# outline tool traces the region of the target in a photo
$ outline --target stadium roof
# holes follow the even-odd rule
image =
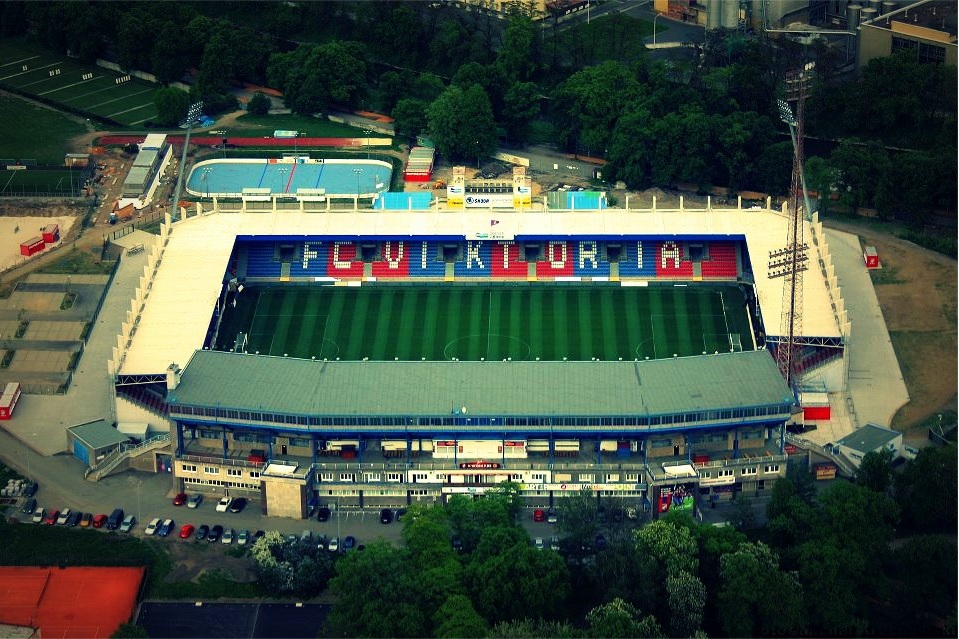
[[[363,211],[305,212],[296,210],[235,212],[223,211],[191,217],[173,225],[154,281],[148,293],[118,375],[163,375],[170,364],[188,362],[195,349],[202,347],[236,238],[271,237],[290,239],[324,236],[345,239],[364,237],[401,239],[430,237],[507,239],[556,237],[606,239],[633,236],[734,239],[745,238],[751,258],[759,304],[769,335],[777,335],[782,313],[783,279],[768,277],[767,260],[769,252],[786,244],[787,218],[777,211],[740,209],[629,211],[613,208],[600,211],[494,211],[473,209],[466,211]],[[822,245],[807,241],[810,270],[804,278],[802,337],[842,338],[823,277],[819,273]],[[496,237],[491,237],[491,214],[499,222],[495,227]],[[805,237],[811,237],[806,224]]]
[[[179,386],[170,393],[170,404],[206,407],[228,406],[236,410],[315,415],[448,415],[452,412],[481,416],[516,415],[625,415],[648,416],[743,407],[790,404],[793,397],[768,351],[752,351],[634,362],[421,362],[386,362],[320,361],[214,351],[197,351],[183,370]]]

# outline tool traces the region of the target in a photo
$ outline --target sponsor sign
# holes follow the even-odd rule
[[[459,469],[500,469],[500,464],[496,462],[480,461],[472,461],[470,462],[464,462],[459,464]]]
[[[735,475],[729,475],[727,476],[713,477],[700,479],[700,486],[709,486],[730,485],[735,483]]]
[[[497,193],[495,194],[470,194],[465,197],[465,206],[468,208],[491,208],[489,207],[513,208],[513,193]]]

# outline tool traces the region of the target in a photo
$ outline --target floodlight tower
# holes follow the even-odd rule
[[[173,201],[173,212],[170,219],[176,220],[179,216],[179,200],[184,176],[187,153],[192,126],[202,112],[203,102],[199,101],[190,106],[185,119],[187,127],[176,186]]]
[[[788,209],[787,237],[785,247],[769,252],[768,278],[784,277],[783,290],[781,329],[776,353],[778,368],[789,386],[795,386],[795,354],[802,342],[797,338],[801,335],[803,303],[803,273],[808,267],[808,245],[804,242],[803,216],[811,214],[803,176],[803,109],[805,93],[808,83],[808,72],[812,67],[808,65],[796,75],[787,76],[787,96],[796,100],[798,117],[794,116],[791,107],[785,99],[778,102],[782,121],[789,127],[794,153]],[[801,197],[805,207],[800,208]]]

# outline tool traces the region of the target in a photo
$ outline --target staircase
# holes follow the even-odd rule
[[[170,433],[161,433],[138,444],[121,444],[117,450],[107,456],[97,464],[87,469],[84,474],[85,479],[95,482],[105,477],[124,462],[132,458],[169,445],[171,440]]]

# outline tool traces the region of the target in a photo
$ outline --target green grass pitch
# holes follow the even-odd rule
[[[430,285],[394,286],[378,285],[356,287],[245,287],[235,306],[228,305],[217,335],[216,349],[232,351],[238,333],[247,333],[246,352],[304,358],[355,360],[503,360],[626,360],[695,355],[753,346],[743,295],[736,286],[673,287],[669,286],[637,287],[564,285]]]

